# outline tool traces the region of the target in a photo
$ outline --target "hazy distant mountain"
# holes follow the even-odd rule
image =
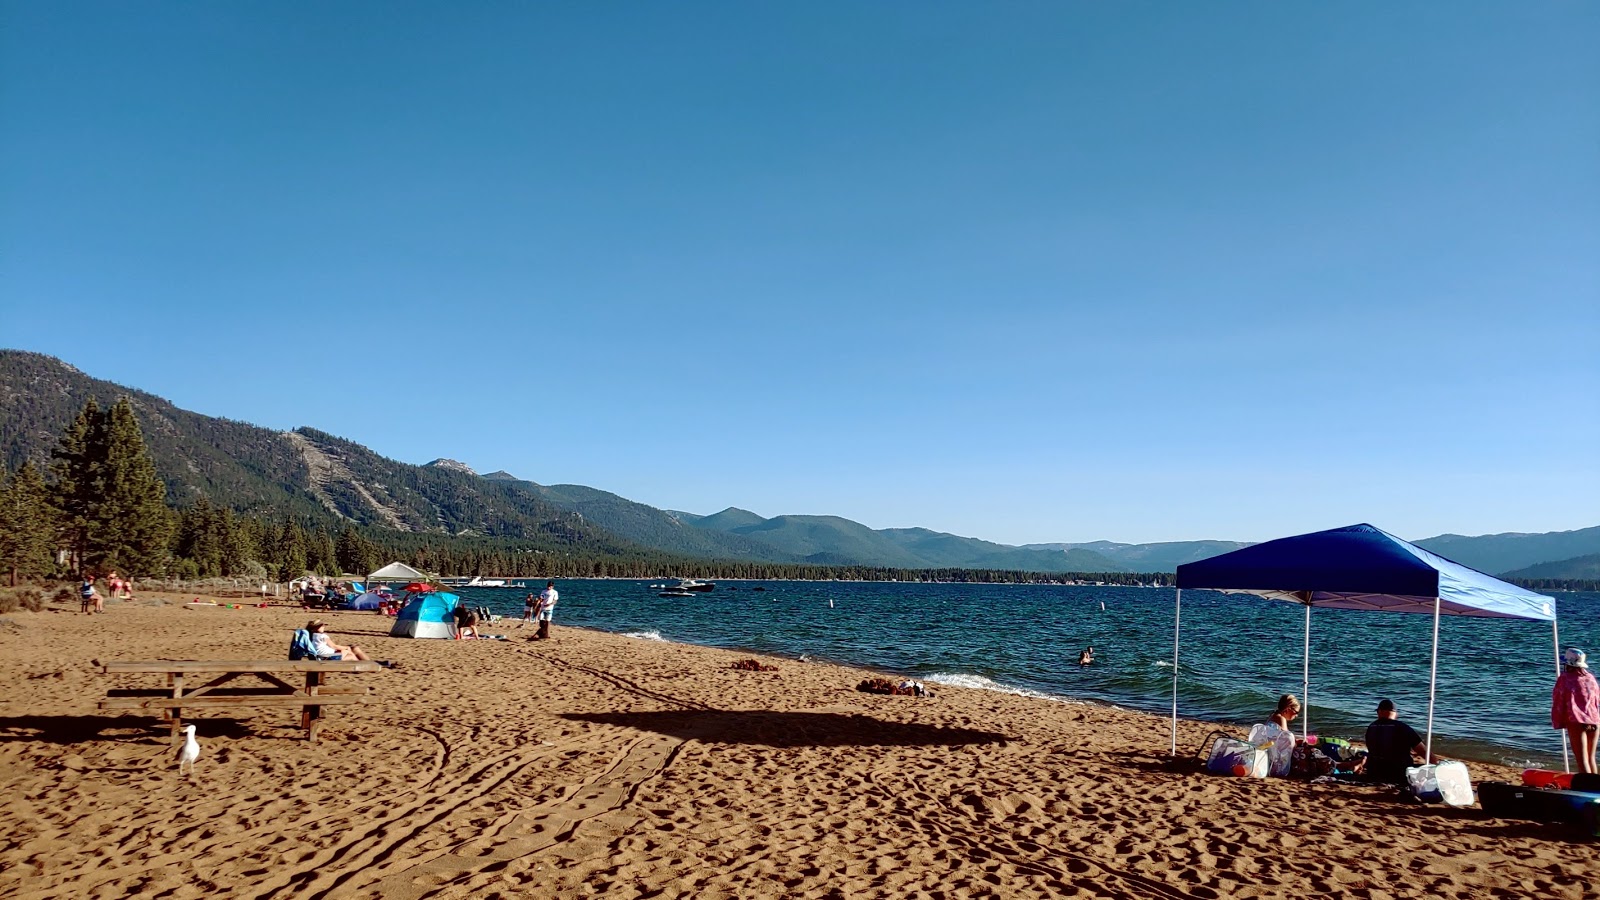
[[[496,481],[523,491],[559,508],[573,512],[584,520],[620,537],[659,551],[705,558],[778,562],[796,562],[796,557],[768,544],[729,532],[700,529],[667,511],[632,501],[615,494],[582,485],[544,485],[496,472]]]
[[[1128,571],[1105,557],[1086,551],[1063,552],[1025,549],[918,528],[876,530],[842,517],[793,515],[767,519],[746,510],[732,508],[692,521],[694,527],[739,535],[762,542],[790,556],[817,564],[832,565],[852,564],[902,568],[958,568],[1009,569],[1052,572],[1083,571]]]
[[[1600,553],[1595,553],[1560,561],[1543,562],[1520,569],[1504,573],[1504,577],[1514,578],[1587,579],[1600,579]]]
[[[1117,568],[1106,571],[1159,572],[1174,572],[1179,565],[1230,552],[1251,545],[1246,542],[1203,540],[1138,544],[1129,544],[1106,541],[1078,543],[1028,544],[1023,549],[1053,550],[1062,552],[1081,551],[1091,552],[1109,559]]]
[[[1471,537],[1453,534],[1447,534],[1414,542],[1420,546],[1460,563],[1491,574],[1508,573],[1544,562],[1568,561],[1577,557],[1600,553],[1600,526],[1571,531],[1544,533],[1506,533]],[[1561,577],[1557,576],[1529,576],[1534,577]]]

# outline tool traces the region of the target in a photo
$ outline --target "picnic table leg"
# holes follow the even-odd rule
[[[317,739],[321,724],[322,710],[320,706],[314,705],[309,705],[304,708],[302,716],[302,727],[306,730],[308,741],[314,743]],[[323,683],[324,673],[318,672],[307,672],[306,677],[306,689],[308,694],[316,695],[320,687]]]
[[[179,743],[183,727],[181,709],[175,708],[167,708],[162,710],[163,718],[170,720],[171,732],[171,742],[174,747]],[[168,680],[172,691],[171,695],[176,699],[183,697],[184,681],[184,675],[181,671],[168,674]]]

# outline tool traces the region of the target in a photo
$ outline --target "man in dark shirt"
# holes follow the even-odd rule
[[[1425,757],[1427,749],[1419,735],[1408,725],[1398,720],[1394,703],[1387,698],[1379,702],[1377,709],[1378,718],[1366,729],[1366,742],[1369,754],[1366,761],[1365,774],[1371,780],[1383,783],[1405,784],[1405,769],[1414,765],[1413,757]],[[1436,758],[1430,758],[1429,762],[1437,762]]]

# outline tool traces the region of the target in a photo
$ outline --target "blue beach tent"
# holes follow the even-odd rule
[[[348,601],[347,608],[351,610],[357,610],[374,611],[378,610],[383,599],[380,595],[370,592],[363,592]]]
[[[391,636],[421,638],[453,638],[452,613],[460,603],[458,595],[442,592],[430,592],[416,595],[400,612],[391,631]]]
[[[1172,751],[1176,755],[1178,671],[1182,590],[1186,588],[1250,594],[1300,604],[1306,607],[1302,710],[1308,710],[1310,615],[1311,607],[1433,614],[1434,620],[1427,739],[1430,756],[1437,668],[1439,616],[1447,615],[1551,621],[1560,673],[1559,635],[1553,598],[1522,589],[1432,553],[1370,525],[1360,524],[1274,540],[1177,567],[1174,637]],[[1303,736],[1309,732],[1308,716],[1302,719]]]

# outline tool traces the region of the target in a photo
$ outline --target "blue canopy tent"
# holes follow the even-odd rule
[[[1433,614],[1434,619],[1426,751],[1430,757],[1437,671],[1439,616],[1447,615],[1551,621],[1560,671],[1559,635],[1553,598],[1528,591],[1439,556],[1365,523],[1346,527],[1274,540],[1178,567],[1174,630],[1172,752],[1177,754],[1178,663],[1182,590],[1186,588],[1250,594],[1305,606],[1305,645],[1302,708],[1308,712],[1310,615],[1311,607]],[[1309,732],[1308,715],[1302,719],[1303,737]]]

